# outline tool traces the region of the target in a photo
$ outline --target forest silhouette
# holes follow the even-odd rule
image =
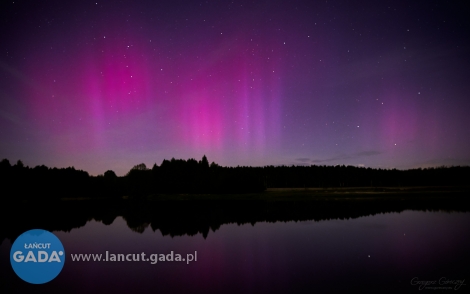
[[[13,166],[6,158],[0,162],[0,176],[4,198],[13,199],[17,197],[24,199],[52,199],[82,197],[103,197],[120,198],[124,196],[141,197],[160,194],[207,194],[252,193],[262,192],[269,188],[312,188],[367,187],[412,187],[467,186],[470,178],[470,166],[460,166],[402,170],[392,169],[376,169],[341,165],[333,166],[276,166],[254,167],[245,166],[223,167],[213,162],[209,164],[208,157],[204,156],[200,161],[193,159],[184,160],[180,159],[163,160],[159,167],[156,163],[151,169],[142,163],[134,166],[125,176],[119,177],[111,170],[106,171],[103,175],[91,176],[88,172],[71,167],[65,168],[51,168],[41,165],[32,168],[24,165],[19,159]]]
[[[258,222],[316,221],[354,218],[381,213],[400,212],[407,210],[421,210],[470,211],[468,201],[470,167],[445,167],[403,170],[376,169],[348,166],[299,166],[223,167],[208,161],[205,155],[200,161],[175,159],[164,160],[159,167],[156,163],[150,169],[144,164],[135,165],[125,176],[118,177],[114,171],[108,170],[103,175],[91,176],[87,172],[73,168],[50,168],[43,165],[32,168],[25,165],[20,161],[13,165],[6,159],[0,161],[0,174],[2,194],[1,201],[10,205],[0,205],[0,242],[7,238],[12,240],[26,230],[39,227],[54,231],[67,231],[84,226],[88,221],[95,220],[108,226],[121,216],[132,231],[140,233],[148,229],[161,231],[162,235],[176,236],[201,234],[205,237],[225,224],[254,224]]]

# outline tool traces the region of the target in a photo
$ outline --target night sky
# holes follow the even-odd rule
[[[203,155],[223,166],[306,165],[347,165],[400,169],[446,165],[470,165],[470,23],[464,1],[99,1],[9,1],[0,5],[0,159],[7,158],[14,164],[20,158],[26,165],[73,166],[96,175],[111,169],[122,176],[134,165],[144,163],[149,166],[173,157],[201,159]]]

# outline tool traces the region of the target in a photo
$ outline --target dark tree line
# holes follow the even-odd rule
[[[266,186],[265,179],[262,174],[255,168],[245,168],[239,167],[235,168],[227,167],[222,167],[213,162],[210,166],[207,159],[204,155],[201,161],[197,161],[194,159],[185,160],[179,159],[164,160],[159,167],[155,163],[151,169],[147,169],[145,164],[140,164],[133,167],[127,174],[123,183],[129,194],[136,195],[142,195],[154,193],[220,193],[218,194],[229,193],[260,192],[265,190]]]
[[[70,167],[66,168],[49,168],[43,165],[32,168],[26,166],[20,161],[13,165],[6,159],[0,161],[0,183],[3,197],[9,197],[5,192],[25,198],[40,198],[88,197],[95,196],[100,197],[143,196],[155,194],[189,194],[193,193],[204,194],[210,193],[215,194],[257,192],[261,192],[268,188],[301,188],[314,187],[318,188],[339,187],[395,187],[418,186],[468,186],[470,182],[470,167],[445,167],[403,170],[374,169],[349,166],[277,166],[255,167],[222,167],[213,162],[210,164],[205,155],[200,161],[193,159],[184,160],[180,159],[163,160],[160,166],[155,163],[151,169],[142,163],[135,166],[123,177],[118,177],[111,169],[98,176],[90,176],[87,172]]]
[[[123,177],[116,176],[115,172],[110,170],[99,176],[90,176],[87,172],[70,167],[66,168],[49,168],[43,165],[32,168],[26,166],[20,161],[13,165],[5,158],[0,163],[0,184],[4,200],[19,195],[21,199],[30,198],[30,199],[45,198],[52,199],[72,197],[114,197],[118,198],[122,196],[143,196],[162,193],[170,194],[175,193],[183,194],[196,193],[204,194],[209,193],[234,193],[261,192],[265,190],[265,182],[260,173],[256,173],[253,168],[233,168],[221,167],[215,163],[209,164],[205,155],[199,162],[194,159],[184,160],[164,160],[160,166],[154,165],[152,169],[148,169],[144,163],[135,166]]]
[[[269,188],[297,187],[297,188],[310,187],[324,188],[333,187],[400,187],[423,186],[466,186],[470,185],[470,167],[465,166],[426,168],[421,168],[405,170],[389,169],[376,169],[341,165],[333,166],[269,166],[263,168],[263,173],[267,178],[267,184]]]
[[[25,166],[20,160],[12,166],[7,159],[3,159],[0,163],[0,183],[2,194],[2,200],[7,200],[14,196],[20,195],[23,198],[35,198],[39,196],[50,198],[74,197],[86,195],[93,180],[87,172],[76,169],[72,167],[57,169],[59,168],[49,168],[43,165],[32,168]]]

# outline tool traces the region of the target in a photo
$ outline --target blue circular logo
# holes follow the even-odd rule
[[[10,253],[10,260],[13,270],[20,278],[29,283],[36,284],[41,284],[49,282],[57,276],[61,271],[64,265],[65,259],[65,252],[62,243],[55,235],[48,231],[40,229],[33,229],[25,232],[18,237],[13,244]]]

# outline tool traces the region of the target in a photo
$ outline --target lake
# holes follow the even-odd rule
[[[442,210],[432,204],[419,207],[415,204],[393,203],[315,204],[313,208],[303,203],[292,205],[234,203],[162,204],[99,204],[67,204],[63,207],[32,213],[34,205],[27,209],[13,208],[21,216],[16,219],[2,219],[0,253],[1,293],[45,292],[50,293],[305,293],[416,293],[424,282],[428,282],[430,287],[448,287],[464,293],[470,288],[470,236],[469,231],[470,213],[459,205]],[[11,244],[20,233],[32,228],[43,228],[51,231],[62,241],[66,254],[65,265],[60,274],[51,282],[40,285],[29,284],[18,278],[12,270],[9,259]],[[101,254],[104,259],[105,253],[130,255],[140,261],[73,261],[72,254]],[[163,254],[169,259],[173,250],[173,260],[179,253],[183,259],[192,256],[194,261],[142,261],[142,251],[147,259],[153,254]],[[423,292],[433,292],[428,287]]]

